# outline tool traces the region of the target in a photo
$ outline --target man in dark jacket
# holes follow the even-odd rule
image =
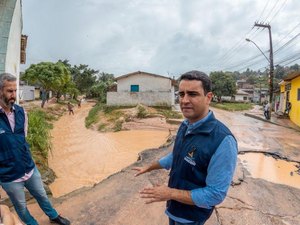
[[[41,178],[41,176],[33,160],[30,152],[29,145],[26,141],[27,125],[27,117],[23,108],[15,104],[17,86],[16,81],[16,77],[8,73],[0,74],[0,183],[2,187],[8,195],[18,215],[23,222],[28,225],[38,225],[37,221],[32,217],[27,208],[24,190],[24,186],[37,201],[41,208],[49,218],[52,223],[64,225],[68,225],[71,223],[68,220],[60,216],[52,206],[46,194]]]
[[[166,156],[155,162],[149,166],[133,168],[138,171],[137,176],[155,169],[171,169],[168,186],[162,185],[146,188],[141,191],[141,197],[147,199],[146,203],[162,201],[167,201],[167,205],[166,214],[169,216],[169,225],[203,225],[211,215],[215,206],[223,201],[230,185],[235,169],[237,157],[237,143],[233,135],[227,127],[215,118],[213,112],[209,110],[209,105],[213,96],[211,89],[211,81],[205,73],[197,71],[191,71],[184,74],[180,77],[179,90],[179,101],[182,113],[186,119],[181,125],[178,130],[174,146],[173,151]]]

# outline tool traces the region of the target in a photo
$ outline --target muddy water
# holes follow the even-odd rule
[[[261,153],[247,153],[243,155],[239,155],[239,158],[244,166],[250,173],[252,177],[264,179],[271,182],[276,183],[288,185],[300,189],[300,175],[296,171],[299,169],[296,167],[297,163],[292,162],[288,162],[284,160],[277,160],[270,156],[267,156]]]
[[[57,176],[54,182],[49,186],[55,198],[64,195],[82,187],[88,186],[92,186],[116,172],[136,161],[138,157],[138,153],[146,149],[152,148],[156,148],[165,143],[169,134],[168,130],[162,131],[151,131],[143,130],[123,131],[115,133],[99,133],[85,128],[84,123],[84,119],[92,105],[83,104],[81,109],[75,109],[75,115],[65,115],[58,121],[54,124],[54,128],[51,133],[53,137],[52,142],[52,153],[49,159],[49,166],[53,169]]]

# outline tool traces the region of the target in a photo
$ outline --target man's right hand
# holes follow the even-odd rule
[[[159,169],[163,169],[162,168],[159,163],[160,162],[155,162],[149,166],[148,164],[148,166],[140,167],[133,167],[132,170],[134,170],[139,171],[134,175],[137,176],[138,176],[147,172],[149,172],[153,170]]]
[[[132,170],[139,171],[134,175],[135,177],[145,173],[148,172],[149,167],[133,167]]]

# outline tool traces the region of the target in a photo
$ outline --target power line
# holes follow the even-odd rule
[[[259,17],[258,21],[260,21],[264,12],[265,12],[265,10],[267,7],[270,1],[271,0],[268,0],[264,7],[262,12]]]
[[[224,54],[224,60],[222,61],[220,60],[222,59],[218,60],[222,62],[219,63],[218,64],[222,67],[224,65],[231,64],[233,62],[234,58],[237,54],[238,53],[242,50],[242,46],[243,47],[246,45],[245,38],[241,38],[237,45],[233,48],[232,49],[232,50],[229,55],[228,53],[226,59]],[[256,33],[258,29],[257,29],[251,34],[255,34]],[[251,36],[250,32],[248,32],[249,36]],[[253,30],[253,29],[254,28],[250,29]]]
[[[250,34],[254,27],[254,25],[244,36],[243,38],[242,38],[235,44],[223,55],[222,55],[218,61],[219,62],[221,62],[217,64],[221,64],[221,66],[228,63],[228,62],[232,61],[232,60],[236,54],[236,53],[240,51],[242,46],[244,46],[246,43],[244,41],[247,36],[251,38],[252,38],[258,35],[261,31],[254,36],[254,34],[260,29],[258,28],[253,32],[255,33]],[[268,0],[263,9],[261,13],[260,12],[259,20],[263,15],[270,2],[270,0]],[[277,4],[279,0],[278,0],[276,4],[275,5]]]
[[[298,57],[291,61],[285,64],[284,66],[286,66],[300,59],[300,54]]]
[[[264,23],[267,21],[268,17],[269,17],[276,6],[278,4],[279,0],[277,0],[277,1],[273,6],[269,13],[268,12],[267,16],[263,22]]]
[[[287,56],[284,58],[280,60],[282,61],[278,61],[277,64],[285,63],[286,62],[294,59],[300,57],[300,51],[298,52],[297,52],[292,55]]]
[[[242,66],[245,66],[246,63],[246,67],[247,67],[260,63],[262,60],[263,55],[262,54],[258,54],[258,55],[253,56],[237,63],[233,65],[228,66],[230,67],[225,68],[225,70],[231,70],[235,68],[238,68]]]
[[[280,43],[294,31],[300,24],[300,21],[292,30],[281,39],[279,39],[281,40],[277,42],[274,46],[280,45],[278,44]]]
[[[276,54],[277,53],[290,44],[296,40],[300,35],[300,33],[299,33],[296,35],[291,39],[283,45],[277,49],[274,53]]]
[[[286,4],[287,0],[285,0],[281,6],[273,16],[270,20],[269,22],[271,22],[277,15],[282,9]]]

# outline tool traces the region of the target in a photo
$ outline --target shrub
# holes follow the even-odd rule
[[[42,156],[42,158],[47,158],[48,154],[48,151],[52,150],[51,149],[51,140],[50,129],[52,129],[52,124],[48,123],[47,118],[50,120],[51,116],[47,115],[47,113],[39,109],[35,110],[33,110],[28,113],[28,131],[27,140],[30,145],[31,149],[32,154],[33,152],[33,157],[38,161],[39,156]]]
[[[88,116],[85,119],[85,124],[86,128],[89,128],[93,123],[97,123],[99,119],[98,114],[101,110],[104,107],[100,104],[96,104],[89,112]]]
[[[122,127],[123,121],[119,120],[117,121],[116,122],[114,128],[113,127],[114,132],[117,132],[122,130]]]
[[[218,109],[223,109],[229,111],[237,111],[248,110],[252,108],[253,106],[253,104],[249,103],[237,103],[239,102],[231,103],[225,103],[227,102],[218,103],[212,102],[211,105],[213,107],[220,108]]]
[[[138,105],[137,110],[138,108],[137,117],[138,118],[145,118],[147,115],[147,110],[145,109],[146,108],[140,105]]]

